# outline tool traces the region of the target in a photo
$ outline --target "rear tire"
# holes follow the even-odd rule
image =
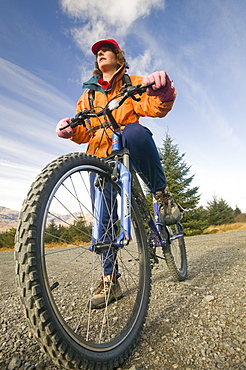
[[[88,179],[88,174],[94,172],[100,175],[100,184],[106,181],[110,183],[120,198],[120,186],[110,179],[111,167],[101,159],[80,153],[74,153],[60,157],[45,167],[32,185],[21,211],[16,236],[15,254],[18,290],[30,328],[40,344],[58,366],[68,369],[112,369],[119,366],[127,358],[138,341],[147,313],[149,301],[151,274],[149,254],[143,222],[134,199],[132,199],[132,239],[128,246],[119,249],[117,253],[117,262],[119,266],[121,288],[124,294],[123,298],[114,302],[102,309],[91,309],[90,302],[95,285],[101,278],[103,271],[100,255],[90,250],[92,221],[96,212],[92,211]]]
[[[180,223],[173,224],[175,225],[166,226],[162,232],[163,236],[167,241],[163,247],[163,252],[167,265],[172,276],[175,281],[182,281],[186,279],[187,275],[187,258],[185,242],[184,237],[184,233],[182,227]]]

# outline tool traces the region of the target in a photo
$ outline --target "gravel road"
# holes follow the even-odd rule
[[[231,233],[191,237],[186,239],[187,251],[189,263],[189,277],[185,282],[179,283],[173,282],[163,261],[153,271],[153,285],[151,303],[148,317],[145,327],[142,340],[132,356],[120,369],[142,370],[147,369],[170,370],[174,369],[187,370],[219,369],[232,370],[246,370],[246,281],[246,231]],[[1,252],[0,257],[0,271],[1,275],[0,286],[0,369],[9,370],[15,369],[28,370],[58,369],[39,348],[34,339],[28,330],[15,290],[13,252]]]

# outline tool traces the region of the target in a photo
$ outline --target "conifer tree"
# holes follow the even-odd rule
[[[234,211],[234,217],[236,220],[236,217],[240,215],[241,213],[242,215],[242,211],[241,210],[237,205]]]
[[[159,150],[160,155],[162,164],[166,177],[168,185],[169,190],[173,193],[177,202],[181,204],[184,208],[193,209],[196,207],[199,201],[200,197],[198,194],[199,187],[190,187],[195,175],[190,175],[190,170],[191,166],[188,166],[184,159],[185,154],[180,154],[179,150],[178,145],[173,143],[173,140],[167,132],[166,136],[163,142],[163,146]]]
[[[223,198],[218,199],[215,195],[212,200],[208,202],[207,210],[208,212],[208,221],[209,225],[219,225],[233,223],[234,221],[234,212],[233,210],[227,203]]]
[[[161,149],[159,147],[159,152],[162,164],[167,180],[169,190],[174,196],[176,200],[183,208],[191,210],[191,211],[185,214],[182,221],[186,234],[191,235],[200,234],[207,226],[205,211],[202,207],[197,208],[200,197],[198,193],[200,187],[196,186],[192,187],[192,182],[195,175],[190,175],[191,166],[188,166],[184,159],[185,155],[180,153],[178,145],[173,143],[173,140],[167,132]]]

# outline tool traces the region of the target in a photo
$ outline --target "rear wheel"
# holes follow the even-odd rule
[[[166,240],[166,244],[163,247],[163,251],[166,262],[170,272],[175,281],[182,281],[186,279],[187,275],[187,260],[186,249],[185,245],[184,234],[181,224],[177,222],[177,224],[166,226],[163,231],[163,236]]]
[[[150,293],[150,264],[145,232],[140,214],[133,198],[132,201],[132,239],[128,246],[119,249],[114,261],[121,276],[118,280],[124,297],[100,309],[93,309],[90,303],[98,282],[104,274],[100,253],[92,252],[92,229],[94,220],[100,223],[100,217],[91,198],[90,179],[93,173],[101,180],[97,182],[103,197],[106,184],[110,184],[114,212],[120,212],[120,186],[111,180],[110,174],[113,169],[101,159],[79,153],[74,153],[60,157],[45,167],[34,183],[23,204],[17,229],[15,253],[18,289],[29,324],[38,341],[56,364],[68,369],[74,368],[83,369],[111,369],[118,366],[129,356],[139,337],[147,313]],[[103,225],[103,238],[107,239],[108,252],[104,251],[105,258],[111,254],[113,242],[119,235],[119,223],[112,214],[112,210],[108,208],[108,226]]]

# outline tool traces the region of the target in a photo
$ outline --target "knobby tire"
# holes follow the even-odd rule
[[[44,168],[33,184],[23,204],[16,233],[15,257],[16,265],[17,287],[30,328],[40,345],[58,366],[68,369],[112,369],[120,366],[131,353],[140,336],[147,313],[150,294],[151,270],[146,235],[142,219],[134,199],[132,199],[132,239],[128,245],[117,252],[117,261],[121,275],[119,279],[123,294],[122,298],[101,309],[92,309],[90,303],[97,281],[101,279],[103,272],[100,254],[90,251],[92,222],[97,213],[92,210],[88,177],[93,172],[100,176],[100,184],[108,182],[117,194],[118,204],[120,199],[120,185],[112,181],[110,175],[113,169],[101,159],[81,153],[73,153],[59,157]],[[111,237],[113,228],[115,233],[119,232],[118,222],[110,229]],[[63,230],[62,238],[57,232]]]
[[[175,281],[182,281],[186,279],[187,275],[187,256],[185,242],[182,227],[180,223],[168,226],[165,226],[163,232],[162,230],[163,235],[167,242],[163,246],[163,253],[169,270],[172,276]]]

